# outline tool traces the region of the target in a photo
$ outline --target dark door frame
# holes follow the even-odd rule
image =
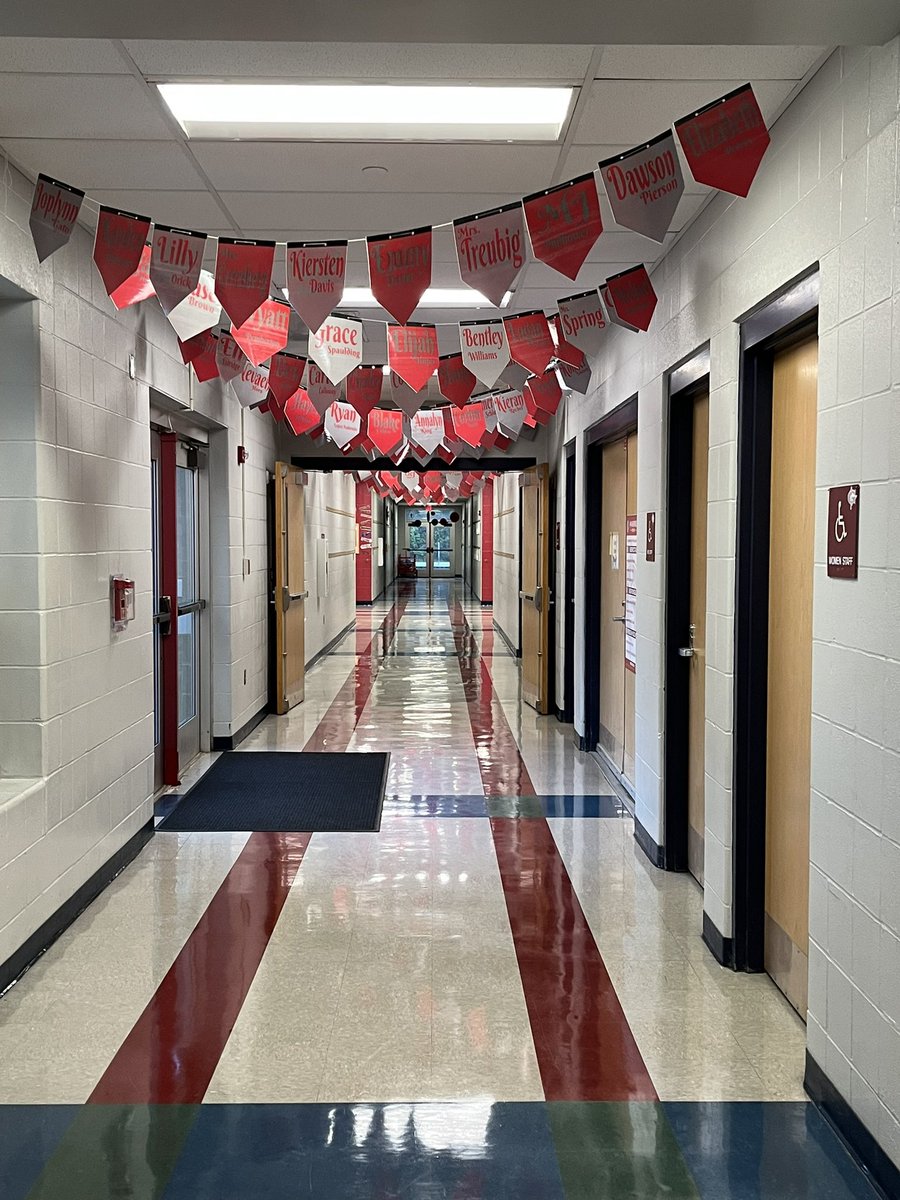
[[[599,739],[600,588],[600,556],[603,551],[596,533],[601,528],[602,512],[602,447],[636,430],[638,422],[638,398],[635,393],[585,432],[586,447],[584,569],[585,593],[584,634],[584,729],[578,740],[579,748],[588,751],[596,750]]]
[[[574,438],[565,448],[564,562],[563,614],[564,664],[563,708],[556,713],[561,721],[571,723],[574,718],[574,661],[575,639],[575,526],[577,467],[576,442]]]
[[[811,273],[789,285],[781,295],[746,318],[741,324],[741,359],[739,380],[735,620],[733,771],[733,937],[726,939],[704,914],[704,938],[718,960],[739,970],[764,971],[768,653],[768,614],[773,363],[775,354],[818,332],[818,266]]]
[[[668,449],[665,522],[666,536],[664,698],[664,803],[663,844],[658,857],[666,870],[683,871],[688,868],[688,809],[690,676],[678,651],[684,642],[690,618],[692,485],[693,475],[693,406],[695,397],[709,388],[709,350],[706,346],[670,372],[668,382]]]

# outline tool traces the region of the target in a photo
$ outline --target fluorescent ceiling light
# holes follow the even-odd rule
[[[199,83],[162,83],[157,85],[163,100],[190,138],[216,138],[427,139],[557,141],[567,118],[574,93],[571,87],[514,87],[395,85],[326,85]]]
[[[426,289],[416,308],[428,307],[439,308],[493,308],[491,301],[475,290],[467,287],[453,288],[434,287]],[[369,287],[345,287],[338,311],[360,307],[381,307]],[[508,291],[503,297],[499,308],[507,308],[513,294]],[[287,290],[283,288],[281,290],[286,299],[289,298]]]

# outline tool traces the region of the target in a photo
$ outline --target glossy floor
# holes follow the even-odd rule
[[[691,878],[655,871],[635,844],[631,820],[592,759],[576,751],[569,729],[521,704],[518,664],[490,629],[490,613],[464,597],[458,584],[421,582],[360,613],[356,630],[308,674],[306,702],[286,717],[266,719],[242,750],[390,750],[392,758],[381,831],[373,834],[161,834],[0,1002],[0,1196],[53,1198],[442,1197],[802,1197],[840,1200],[872,1194],[802,1091],[804,1027],[768,980],[720,969],[701,941],[702,898]]]

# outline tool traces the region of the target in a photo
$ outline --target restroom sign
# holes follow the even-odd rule
[[[860,485],[856,483],[829,489],[829,500],[827,542],[827,573],[829,577],[854,579],[858,578],[858,542],[860,495]]]

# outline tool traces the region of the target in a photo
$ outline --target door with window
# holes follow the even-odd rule
[[[522,472],[519,479],[521,492],[521,588],[519,592],[522,651],[522,693],[524,701],[543,714],[549,712],[549,515],[550,505],[548,464],[540,464]]]
[[[407,550],[414,558],[419,577],[446,578],[455,575],[456,529],[460,519],[458,509],[445,506],[411,507],[406,510]]]

